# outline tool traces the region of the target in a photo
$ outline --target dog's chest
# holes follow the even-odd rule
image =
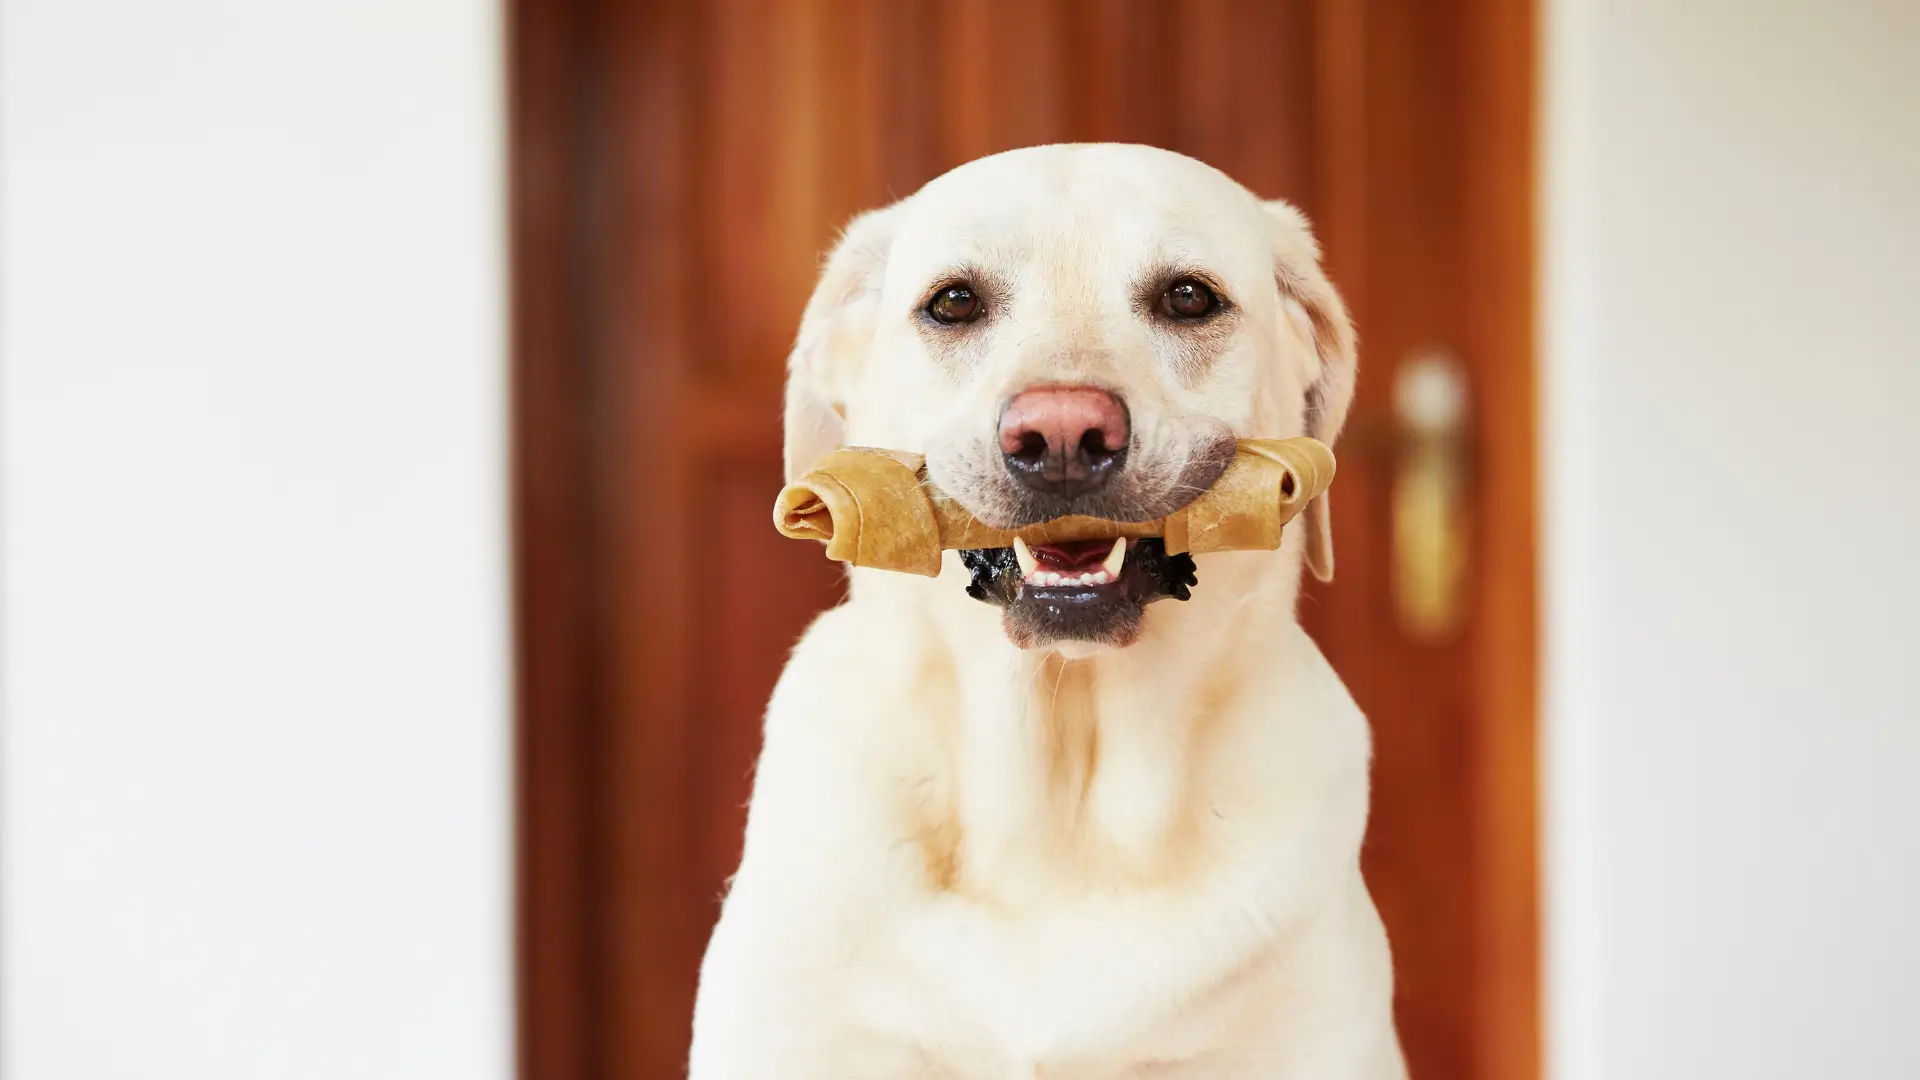
[[[1129,890],[1168,887],[1199,872],[1214,846],[1209,835],[1216,813],[1195,773],[1198,749],[1187,743],[1185,718],[1132,714],[1103,702],[1090,667],[1047,660],[1022,683],[1021,691],[967,717],[953,717],[913,744],[889,797],[896,834],[919,853],[925,886],[935,894],[975,901],[985,910],[1007,911],[1064,906]]]
[[[1182,930],[1162,934],[1161,949],[1144,953],[1116,928],[1151,923],[1112,906],[1112,897],[1056,898],[1053,909],[1013,915],[994,903],[945,895],[880,915],[842,975],[856,1027],[919,1063],[921,1076],[963,1080],[1045,1077],[1049,1080],[1125,1080],[1214,1074],[1190,1070],[1243,1042],[1259,1026],[1248,1019],[1261,1009],[1266,965],[1255,955],[1228,977],[1195,981],[1185,959],[1211,968],[1205,919],[1197,917]]]
[[[913,1074],[957,1080],[1043,1076],[1053,1080],[1172,1076],[1236,1043],[1254,1003],[1244,971],[1261,966],[1244,932],[1249,893],[1231,886],[1241,869],[1270,860],[1280,845],[1251,842],[1243,822],[1254,817],[1239,788],[1218,776],[1211,745],[1230,725],[1196,699],[1177,712],[1146,707],[1086,666],[1048,661],[997,700],[980,688],[942,698],[969,706],[883,727],[895,739],[887,777],[876,789],[885,822],[872,855],[890,868],[870,879],[877,892],[847,894],[849,939],[824,979],[842,983],[855,1028],[919,1063]]]

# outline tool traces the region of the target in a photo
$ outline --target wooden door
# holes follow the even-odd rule
[[[1302,615],[1376,725],[1375,801],[1364,863],[1395,948],[1401,1033],[1416,1078],[1531,1078],[1537,1070],[1533,849],[1530,222],[1531,8],[1521,0],[1186,0],[989,0],[970,4],[865,0],[515,0],[512,23],[517,574],[520,641],[520,1037],[526,1077],[665,1080],[682,1074],[697,963],[738,849],[763,705],[789,647],[812,615],[842,594],[835,567],[768,528],[768,505],[780,482],[780,391],[784,358],[822,253],[851,214],[910,192],[953,165],[1008,147],[1055,141],[1135,141],[1167,146],[1215,164],[1263,195],[1289,197],[1311,214],[1362,333],[1362,380],[1335,500],[1339,581],[1307,591]],[[1404,450],[1387,404],[1399,358],[1436,345],[1460,357],[1472,387],[1470,584],[1463,628],[1437,641],[1402,633],[1391,594],[1391,487]]]

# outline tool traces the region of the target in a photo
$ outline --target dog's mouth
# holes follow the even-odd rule
[[[1161,599],[1187,600],[1198,576],[1190,554],[1169,555],[1161,539],[1123,540],[1027,545],[1017,539],[1014,547],[964,550],[959,554],[973,576],[967,592],[977,599],[1002,607],[1007,636],[1020,648],[1036,648],[1067,641],[1122,647],[1133,644],[1142,632],[1145,606]]]

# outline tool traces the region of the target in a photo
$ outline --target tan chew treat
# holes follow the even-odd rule
[[[825,541],[827,557],[856,566],[938,576],[943,549],[1009,547],[1017,535],[1031,545],[1087,540],[1163,538],[1169,553],[1278,549],[1284,525],[1329,487],[1336,469],[1332,451],[1314,439],[1298,438],[1282,440],[1239,440],[1235,458],[1212,487],[1182,509],[1162,519],[1133,523],[1073,515],[1010,531],[988,527],[926,480],[921,455],[849,446],[835,451],[781,491],[774,512],[775,527],[787,537]]]

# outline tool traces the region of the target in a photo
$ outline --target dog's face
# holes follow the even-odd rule
[[[1317,250],[1300,214],[1281,203],[1263,203],[1219,172],[1183,156],[1137,145],[1035,147],[981,159],[946,174],[904,201],[855,220],[829,262],[805,316],[791,362],[787,410],[787,468],[790,476],[842,442],[924,452],[930,479],[989,525],[1010,529],[1073,513],[1144,522],[1174,512],[1208,487],[1231,460],[1235,437],[1311,435],[1332,442],[1350,399],[1355,355],[1345,310],[1319,268]],[[1094,544],[969,553],[977,597],[1005,604],[1007,633],[1022,647],[1130,644],[1140,633],[1146,604],[1165,595],[1184,597],[1192,564],[1147,545]],[[1308,510],[1308,563],[1324,577],[1332,570],[1324,504]]]

